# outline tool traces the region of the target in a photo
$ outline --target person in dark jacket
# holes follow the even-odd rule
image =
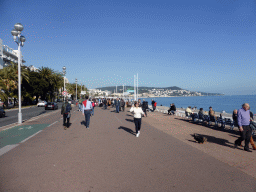
[[[147,103],[147,100],[146,102],[144,98],[142,104],[142,109],[144,113],[144,116],[147,117],[148,101]]]
[[[70,122],[71,112],[72,108],[70,102],[69,104],[67,99],[65,99],[65,101],[62,106],[61,109],[61,115],[63,115],[63,124],[65,131],[68,127],[69,129]],[[66,122],[67,120],[67,124]]]
[[[115,100],[116,112],[117,113],[119,113],[120,102],[118,98]]]
[[[152,111],[154,111],[155,100],[154,102],[153,98],[151,103],[152,105]]]
[[[170,110],[169,108],[168,113],[169,115],[173,114],[174,116],[176,109],[176,107],[173,102],[170,106]]]

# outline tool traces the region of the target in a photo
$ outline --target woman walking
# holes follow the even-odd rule
[[[134,120],[136,131],[136,137],[139,137],[140,134],[141,122],[142,115],[144,115],[144,113],[141,107],[139,107],[139,105],[136,101],[135,103],[135,107],[133,106],[131,107],[130,112],[133,112],[134,114]]]

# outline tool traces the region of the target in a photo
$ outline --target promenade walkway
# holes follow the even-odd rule
[[[135,137],[133,119],[129,112],[114,113],[114,109],[103,110],[95,107],[95,115],[91,119],[90,129],[86,129],[82,123],[84,119],[81,112],[73,111],[71,119],[71,128],[65,131],[62,126],[62,121],[60,113],[54,113],[49,117],[43,117],[34,121],[26,122],[26,125],[33,124],[49,124],[55,121],[53,125],[46,128],[41,132],[0,157],[1,168],[0,175],[0,191],[93,191],[173,191],[177,192],[192,191],[256,191],[255,176],[247,170],[248,159],[255,159],[255,153],[247,153],[241,150],[230,148],[236,135],[230,136],[224,144],[219,144],[224,135],[229,135],[229,133],[213,130],[209,128],[189,123],[174,116],[169,116],[158,113],[149,113],[148,117],[142,119],[142,130],[139,138]],[[189,133],[193,132],[201,133],[219,139],[219,143],[213,142],[214,138],[207,143],[202,145],[195,143]],[[253,162],[249,167],[253,170]]]

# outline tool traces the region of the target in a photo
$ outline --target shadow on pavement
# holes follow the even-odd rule
[[[117,129],[122,129],[127,132],[133,135],[136,135],[136,133],[132,130],[130,128],[126,128],[126,127],[121,126]]]
[[[129,122],[134,122],[134,120],[130,119],[124,119]]]
[[[225,139],[219,138],[212,136],[201,134],[197,134],[200,136],[205,137],[207,138],[207,142],[215,143],[219,145],[222,145],[227,147],[234,148],[234,143],[230,143],[229,141]],[[187,141],[194,142],[195,142],[195,140],[189,140]],[[190,135],[193,137],[193,134]]]
[[[87,126],[86,125],[85,123],[87,122],[83,121],[82,120],[81,125]]]
[[[133,115],[127,114],[126,115],[126,116],[130,116],[133,117]]]

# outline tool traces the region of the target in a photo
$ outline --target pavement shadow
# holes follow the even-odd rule
[[[232,148],[234,148],[234,143],[232,143],[225,139],[212,136],[208,135],[200,134],[198,134],[199,136],[207,138],[207,142],[212,143],[213,143],[227,147]],[[187,141],[194,142],[195,142],[195,140],[189,140]],[[193,134],[190,135],[193,137]]]
[[[87,126],[86,125],[85,123],[87,122],[83,121],[82,120],[81,125]]]
[[[126,116],[130,116],[133,117],[133,115],[127,114],[126,115]]]
[[[130,119],[124,119],[129,122],[134,122],[134,120]]]
[[[179,120],[193,124],[203,126],[210,129],[217,131],[225,132],[229,133],[232,132],[232,134],[239,135],[241,134],[238,131],[232,130],[231,129],[229,126],[226,126],[226,128],[223,128],[220,126],[219,125],[215,126],[215,123],[212,123],[209,127],[208,123],[204,122],[193,122],[193,120],[189,119],[184,119],[176,118],[174,119]]]
[[[133,135],[136,135],[136,133],[132,130],[131,129],[126,127],[121,126],[117,129],[122,129],[127,132]]]

